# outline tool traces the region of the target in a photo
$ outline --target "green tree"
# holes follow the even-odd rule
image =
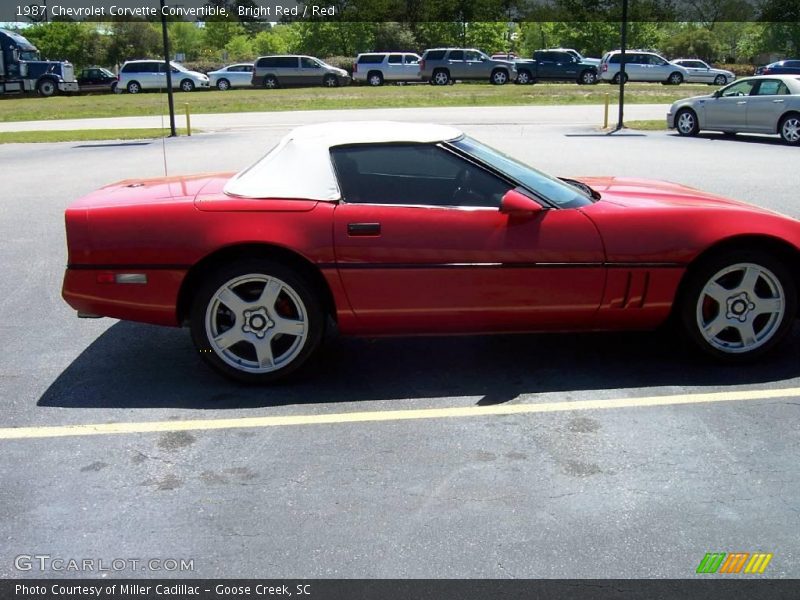
[[[303,21],[296,24],[299,37],[299,49],[304,53],[321,57],[337,55],[342,56],[353,56],[359,53],[371,50],[374,43],[373,28],[372,23],[356,22]]]
[[[689,57],[697,57],[710,62],[715,61],[720,53],[719,43],[711,30],[702,27],[688,26],[663,42],[661,48],[668,58]]]
[[[462,27],[460,23],[450,22],[423,22],[417,23],[414,27],[414,31],[421,50],[428,48],[454,46],[461,45],[462,33]]]
[[[260,32],[253,40],[253,44],[256,54],[260,56],[275,54],[284,54],[293,53],[298,50],[300,38],[297,28],[294,24],[280,24],[267,31]]]
[[[502,22],[472,22],[466,24],[466,46],[477,48],[489,53],[506,51],[510,45],[508,24]]]
[[[414,33],[408,25],[402,23],[392,22],[378,23],[373,30],[374,40],[374,45],[373,50],[378,51],[406,51],[419,49],[417,40]]]
[[[57,60],[68,60],[79,67],[93,64],[102,58],[104,44],[100,33],[97,28],[96,24],[88,23],[55,21],[36,25],[26,28],[22,34],[39,49],[42,57]]]
[[[203,34],[203,47],[206,51],[217,52],[223,50],[228,43],[235,37],[239,35],[246,35],[246,31],[240,22],[217,20],[205,22]]]
[[[156,57],[161,56],[163,52],[160,25],[153,24],[143,21],[114,21],[110,28],[107,59],[109,66],[116,63],[120,64],[127,60]]]
[[[193,23],[181,21],[175,21],[168,24],[168,31],[170,42],[170,48],[173,55],[180,53],[184,54],[187,60],[195,60],[199,56],[203,43],[203,32]]]
[[[235,61],[250,60],[254,58],[255,54],[254,46],[252,41],[247,35],[236,35],[225,46],[224,50],[228,55],[228,60]]]

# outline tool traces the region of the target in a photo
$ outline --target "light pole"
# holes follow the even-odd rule
[[[170,55],[166,16],[165,11],[165,0],[160,0],[161,12],[161,17],[163,44],[164,57],[166,73],[168,101],[170,121],[170,137],[177,137],[176,131],[172,79],[172,74],[170,60]]]
[[[628,0],[622,0],[621,44],[620,53],[619,88],[618,122],[615,131],[619,131],[623,128],[624,118],[624,89],[626,77],[626,54],[627,32],[628,6]]]

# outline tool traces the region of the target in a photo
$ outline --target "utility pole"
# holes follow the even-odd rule
[[[626,55],[627,33],[628,7],[628,0],[622,0],[621,44],[620,53],[619,88],[618,121],[615,131],[619,131],[623,128],[624,118],[624,89],[626,78]]]
[[[170,117],[170,137],[177,137],[176,131],[172,79],[172,74],[170,60],[170,53],[165,10],[165,0],[160,0],[161,12],[161,17],[163,44],[167,86],[168,102]]]

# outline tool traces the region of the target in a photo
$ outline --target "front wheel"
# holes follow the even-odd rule
[[[326,87],[337,87],[338,85],[338,79],[333,75],[327,75],[323,80],[323,85]]]
[[[55,95],[58,89],[56,83],[51,79],[43,79],[38,83],[37,90],[40,96],[45,97],[50,97]]]
[[[595,71],[590,70],[586,70],[581,73],[579,78],[578,83],[584,85],[593,85],[597,83],[597,75]]]
[[[785,143],[792,145],[796,145],[800,144],[800,114],[793,113],[784,117],[781,121],[779,129],[781,137]]]
[[[194,298],[190,321],[192,339],[202,358],[214,369],[226,376],[247,383],[270,383],[283,378],[294,372],[306,362],[320,344],[324,327],[324,312],[320,302],[307,281],[284,265],[270,261],[249,259],[216,271],[206,281]]]
[[[698,134],[699,130],[699,125],[696,113],[690,109],[683,109],[677,113],[675,121],[677,132],[683,136],[694,136]]]
[[[533,79],[530,72],[526,70],[519,70],[517,79],[516,83],[521,85],[525,85],[533,83]]]
[[[217,81],[216,86],[218,90],[222,91],[226,91],[230,89],[230,82],[226,79],[222,78]]]
[[[665,83],[669,85],[680,85],[683,81],[683,75],[678,72],[672,72]]]
[[[180,85],[180,89],[185,92],[191,92],[195,89],[195,85],[192,81],[188,79],[185,79],[181,81]]]
[[[501,69],[497,69],[492,73],[491,78],[491,83],[495,85],[503,85],[507,83],[509,79],[509,75],[505,70]]]
[[[790,331],[797,312],[797,291],[794,279],[784,264],[769,253],[754,250],[729,252],[706,261],[688,275],[681,306],[681,320],[686,335],[702,352],[715,358],[729,362],[739,362],[763,355],[779,344]]]

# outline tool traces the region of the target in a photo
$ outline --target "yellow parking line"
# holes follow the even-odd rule
[[[0,440],[161,432],[312,425],[470,417],[627,408],[742,401],[751,401],[800,397],[800,388],[785,388],[772,390],[751,390],[596,400],[521,404],[505,404],[481,406],[335,413],[308,415],[249,417],[235,418],[173,421],[131,422],[32,427],[0,428]]]

